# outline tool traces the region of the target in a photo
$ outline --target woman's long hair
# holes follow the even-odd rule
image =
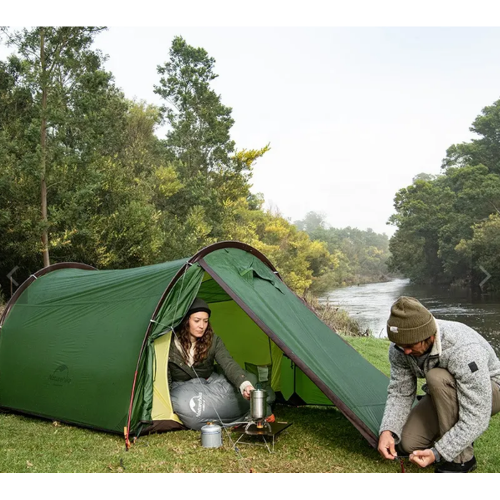
[[[201,338],[197,338],[195,342],[194,359],[193,364],[197,364],[203,361],[208,356],[208,352],[212,344],[214,332],[209,321],[204,334]],[[182,355],[185,361],[189,362],[189,354],[191,347],[191,340],[189,328],[189,320],[190,314],[182,321],[178,337],[183,350]]]

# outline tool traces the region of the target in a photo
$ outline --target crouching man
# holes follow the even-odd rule
[[[387,399],[379,437],[378,450],[385,459],[397,458],[397,453],[409,455],[411,461],[423,468],[437,462],[435,472],[448,473],[465,473],[476,469],[473,443],[488,427],[491,415],[500,411],[500,362],[490,344],[475,331],[462,323],[438,320],[415,298],[402,296],[392,306],[387,326],[388,336],[392,343],[389,350],[391,373]],[[426,378],[426,384],[422,387],[427,394],[414,406],[417,389],[417,378]]]

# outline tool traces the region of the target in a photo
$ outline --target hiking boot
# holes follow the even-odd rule
[[[477,463],[474,455],[470,460],[464,463],[448,462],[444,462],[436,467],[435,472],[438,473],[467,473],[472,471],[476,469]]]

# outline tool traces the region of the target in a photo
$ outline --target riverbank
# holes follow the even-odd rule
[[[362,329],[358,322],[349,315],[347,311],[327,302],[322,302],[316,297],[312,295],[307,295],[303,300],[304,300],[309,308],[329,327],[338,334],[351,337],[363,337],[370,336],[370,332]]]

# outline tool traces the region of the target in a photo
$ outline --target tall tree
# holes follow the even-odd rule
[[[80,133],[76,127],[72,129],[65,127],[72,112],[72,101],[71,94],[81,89],[84,80],[94,76],[106,77],[103,72],[97,76],[103,58],[99,53],[90,49],[95,36],[105,28],[83,27],[37,27],[29,30],[13,31],[2,27],[2,33],[6,38],[8,46],[15,46],[22,61],[22,83],[32,96],[33,113],[30,129],[38,128],[37,167],[37,174],[40,184],[41,234],[43,262],[44,267],[50,265],[49,246],[49,229],[47,183],[49,172],[61,152],[61,133],[76,136]],[[89,89],[88,97],[92,97]]]
[[[480,264],[486,262],[491,269],[496,269],[489,254],[498,240],[494,235],[499,223],[495,218],[500,212],[500,99],[491,106],[485,107],[469,129],[481,137],[470,142],[451,146],[442,164],[445,174],[424,180],[421,174],[414,179],[413,185],[398,191],[395,200],[396,214],[389,220],[398,228],[390,243],[392,255],[391,266],[416,281],[438,281],[446,284],[455,283],[469,284],[475,289],[485,276]],[[498,286],[498,281],[492,279],[489,285]]]
[[[218,76],[214,71],[215,59],[209,56],[203,48],[195,48],[187,44],[183,37],[174,37],[170,51],[170,60],[162,66],[158,65],[158,72],[161,76],[159,85],[154,87],[154,91],[168,103],[163,108],[166,119],[171,128],[167,135],[167,143],[184,169],[187,176],[196,175],[200,172],[206,174],[218,167],[227,168],[232,165],[230,158],[236,147],[230,136],[230,130],[234,123],[231,115],[232,109],[222,104],[221,99],[210,86]]]
[[[31,124],[34,116],[32,96],[26,88],[19,86],[22,79],[22,62],[14,56],[8,62],[0,62],[0,231],[0,281],[15,267],[23,264],[37,268],[35,255],[40,249],[41,222],[38,202],[34,211],[32,205],[33,193],[39,193],[39,182],[32,174],[32,166],[35,155],[33,143],[30,139]],[[4,281],[4,289],[10,289],[8,281]],[[13,278],[19,282],[19,272]]]
[[[443,279],[443,262],[439,255],[439,231],[448,223],[455,198],[455,194],[441,178],[435,181],[428,181],[416,180],[412,185],[402,189],[396,194],[394,205],[396,212],[388,221],[398,228],[390,243],[390,250],[392,255],[390,261],[390,270],[401,272],[415,281],[427,281],[438,282]]]
[[[231,108],[223,104],[220,97],[211,87],[218,76],[215,72],[215,60],[202,48],[191,47],[182,37],[175,37],[170,49],[168,62],[157,67],[161,82],[153,90],[164,99],[163,112],[164,118],[170,127],[165,142],[171,162],[175,167],[183,187],[170,200],[168,232],[182,233],[185,240],[198,244],[200,234],[204,234],[207,242],[228,238],[228,231],[234,234],[234,223],[239,217],[234,207],[241,201],[251,200],[250,181],[254,163],[269,150],[269,145],[257,150],[237,150],[230,134],[234,122]],[[185,231],[198,229],[199,233],[191,238]],[[191,221],[181,228],[184,221]]]

